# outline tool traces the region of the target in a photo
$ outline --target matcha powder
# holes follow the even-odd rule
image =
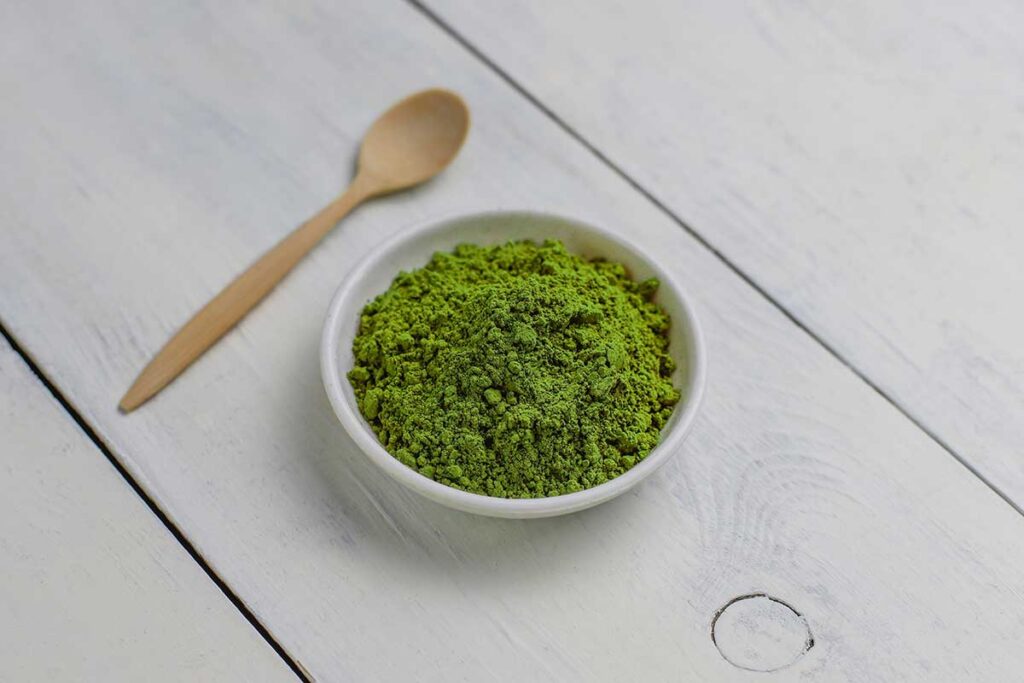
[[[650,452],[680,395],[669,380],[675,364],[667,352],[669,317],[651,301],[658,281],[633,282],[621,264],[587,260],[569,253],[557,240],[538,244],[523,241],[488,248],[462,244],[451,253],[436,253],[426,267],[398,276],[389,289],[365,307],[353,346],[355,365],[348,375],[361,411],[388,451],[404,464],[437,481],[464,490],[499,497],[520,498],[554,496],[593,487],[625,472]]]

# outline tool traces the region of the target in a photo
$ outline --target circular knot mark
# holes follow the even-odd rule
[[[807,620],[788,603],[764,593],[754,593],[735,597],[716,612],[711,624],[711,637],[722,657],[732,665],[745,670],[763,672],[775,671],[792,665],[814,646],[814,640]]]

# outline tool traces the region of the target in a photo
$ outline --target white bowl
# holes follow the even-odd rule
[[[330,305],[323,332],[321,354],[322,375],[329,399],[343,426],[368,457],[387,474],[414,491],[451,508],[494,517],[529,518],[553,516],[583,510],[624,493],[650,475],[677,452],[694,419],[703,394],[706,360],[700,327],[686,296],[670,275],[656,264],[656,260],[607,230],[556,215],[528,212],[496,212],[449,218],[424,224],[405,231],[375,248],[341,284]],[[347,374],[353,365],[352,344],[364,305],[387,289],[399,271],[409,271],[426,265],[434,252],[451,250],[460,243],[493,244],[522,239],[542,240],[548,238],[560,239],[570,252],[590,257],[601,257],[624,264],[637,281],[653,276],[662,282],[655,299],[672,318],[669,351],[678,365],[672,380],[683,395],[664,429],[659,445],[627,472],[595,487],[566,495],[529,499],[505,499],[462,491],[434,481],[407,467],[387,452],[360,413]]]

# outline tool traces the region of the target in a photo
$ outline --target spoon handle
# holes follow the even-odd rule
[[[143,370],[119,403],[120,410],[126,413],[132,411],[160,391],[235,325],[281,281],[284,277],[335,225],[370,194],[358,178],[349,189],[292,232],[233,281],[189,320],[165,345]]]

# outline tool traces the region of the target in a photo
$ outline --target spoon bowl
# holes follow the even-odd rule
[[[469,109],[456,93],[441,89],[431,89],[413,95],[397,103],[378,118],[364,138],[358,161],[359,176],[369,181],[378,194],[397,191],[422,183],[436,175],[454,159],[466,139],[470,123]]]

